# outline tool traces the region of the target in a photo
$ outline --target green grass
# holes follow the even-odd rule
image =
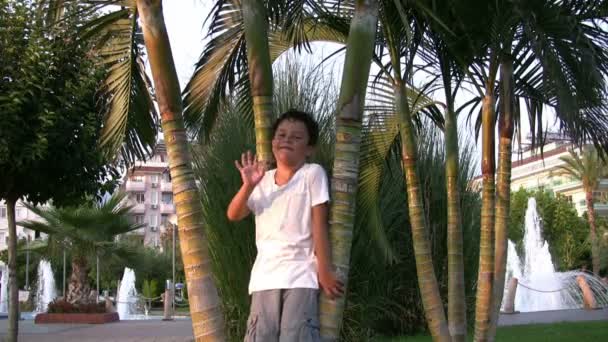
[[[545,324],[505,327],[499,328],[496,340],[499,342],[560,342],[581,342],[608,341],[608,322],[604,321],[596,322],[566,322],[550,324]],[[376,340],[379,342],[426,342],[432,341],[431,337],[421,335],[396,338],[387,338]],[[469,334],[469,341],[473,337]]]

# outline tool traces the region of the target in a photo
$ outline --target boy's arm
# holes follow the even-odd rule
[[[227,216],[230,221],[237,221],[241,220],[250,214],[250,210],[247,205],[249,197],[253,191],[254,187],[248,186],[250,185],[243,184],[239,190],[235,195],[231,201],[228,207],[227,212]]]
[[[326,202],[312,207],[312,234],[315,252],[317,259],[319,284],[323,291],[331,298],[340,297],[343,293],[343,285],[336,277],[332,271],[328,233],[328,226],[327,222],[328,212],[328,203]]]

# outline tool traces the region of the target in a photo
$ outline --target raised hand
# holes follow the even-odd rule
[[[244,185],[252,188],[256,186],[261,180],[266,172],[265,168],[263,164],[258,162],[255,156],[253,156],[251,152],[247,151],[248,152],[242,154],[240,164],[238,160],[235,161],[235,166],[239,171]]]

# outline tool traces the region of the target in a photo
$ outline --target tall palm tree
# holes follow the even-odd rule
[[[413,62],[419,47],[422,35],[416,24],[412,25],[402,19],[397,20],[398,16],[405,9],[400,5],[395,6],[387,5],[383,8],[383,24],[392,73],[390,77],[394,94],[394,100],[395,112],[398,119],[399,135],[401,142],[401,158],[407,193],[408,212],[410,220],[417,273],[419,281],[419,289],[421,294],[428,326],[433,338],[438,341],[450,341],[450,336],[433,264],[431,249],[424,209],[418,172],[416,139],[414,127],[414,108],[408,100],[406,87],[413,77]],[[401,61],[403,56],[406,61],[403,69]]]
[[[268,166],[274,160],[271,143],[272,137],[272,123],[273,75],[268,43],[268,24],[265,5],[262,0],[243,0],[242,5],[243,24],[247,49],[247,58],[253,106],[255,128],[256,134],[256,156],[260,161]]]
[[[72,271],[66,296],[66,300],[71,303],[85,303],[89,301],[90,288],[87,279],[90,265],[95,259],[95,255],[110,255],[116,253],[119,247],[115,244],[114,237],[144,227],[141,225],[132,223],[129,216],[132,206],[125,205],[126,194],[116,193],[105,203],[94,205],[84,205],[77,207],[55,208],[41,208],[26,203],[26,207],[43,220],[31,220],[20,222],[19,225],[28,229],[48,234],[48,239],[32,245],[31,249],[43,249],[50,253],[60,254],[64,249],[69,250],[71,257]]]
[[[585,195],[587,210],[587,217],[590,229],[590,238],[592,249],[592,265],[594,274],[599,275],[600,269],[600,257],[599,242],[597,234],[593,192],[597,189],[601,177],[608,175],[608,164],[599,157],[597,151],[593,148],[589,147],[585,147],[580,155],[571,149],[569,156],[563,156],[559,159],[566,164],[558,166],[558,172],[582,183],[583,188]]]
[[[353,227],[355,216],[355,205],[359,171],[359,157],[361,138],[361,126],[369,74],[376,37],[378,16],[378,3],[374,0],[357,0],[354,4],[354,14],[352,18],[346,48],[346,53],[337,110],[335,154],[331,180],[331,192],[332,204],[330,210],[330,238],[332,263],[338,278],[347,290]],[[327,340],[337,341],[340,336],[344,308],[346,300],[344,296],[333,300],[323,294],[320,299],[320,311],[321,337]]]
[[[169,158],[169,164],[178,219],[180,244],[186,279],[188,285],[190,310],[195,339],[205,341],[224,341],[224,322],[218,294],[213,278],[208,246],[203,228],[203,214],[199,194],[191,164],[192,158],[183,121],[180,89],[162,12],[162,0],[138,0],[137,5],[154,82],[159,110]]]

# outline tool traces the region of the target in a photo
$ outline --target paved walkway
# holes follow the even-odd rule
[[[151,320],[123,321],[105,324],[34,324],[34,320],[23,320],[19,322],[19,342],[60,342],[67,341],[74,342],[78,341],[97,342],[177,342],[194,341],[190,319],[180,319],[173,321]],[[0,342],[6,337],[7,325],[7,319],[0,319]]]
[[[75,324],[51,324],[37,325],[31,320],[23,320],[19,322],[20,327],[19,342],[41,341],[48,342],[78,341],[95,342],[107,341],[112,342],[178,342],[193,341],[191,319],[179,319],[174,321],[148,320],[126,321],[97,325]],[[531,324],[553,323],[567,321],[598,321],[603,320],[608,322],[608,308],[597,310],[567,310],[536,312],[512,314],[502,314],[499,319],[499,326],[505,326]],[[7,328],[7,319],[0,319],[0,341],[5,339]]]
[[[501,314],[498,321],[499,326],[505,326],[549,323],[587,321],[604,321],[608,322],[608,308],[602,308],[604,309],[590,310],[578,309],[564,310],[533,312],[528,312],[512,314]]]

